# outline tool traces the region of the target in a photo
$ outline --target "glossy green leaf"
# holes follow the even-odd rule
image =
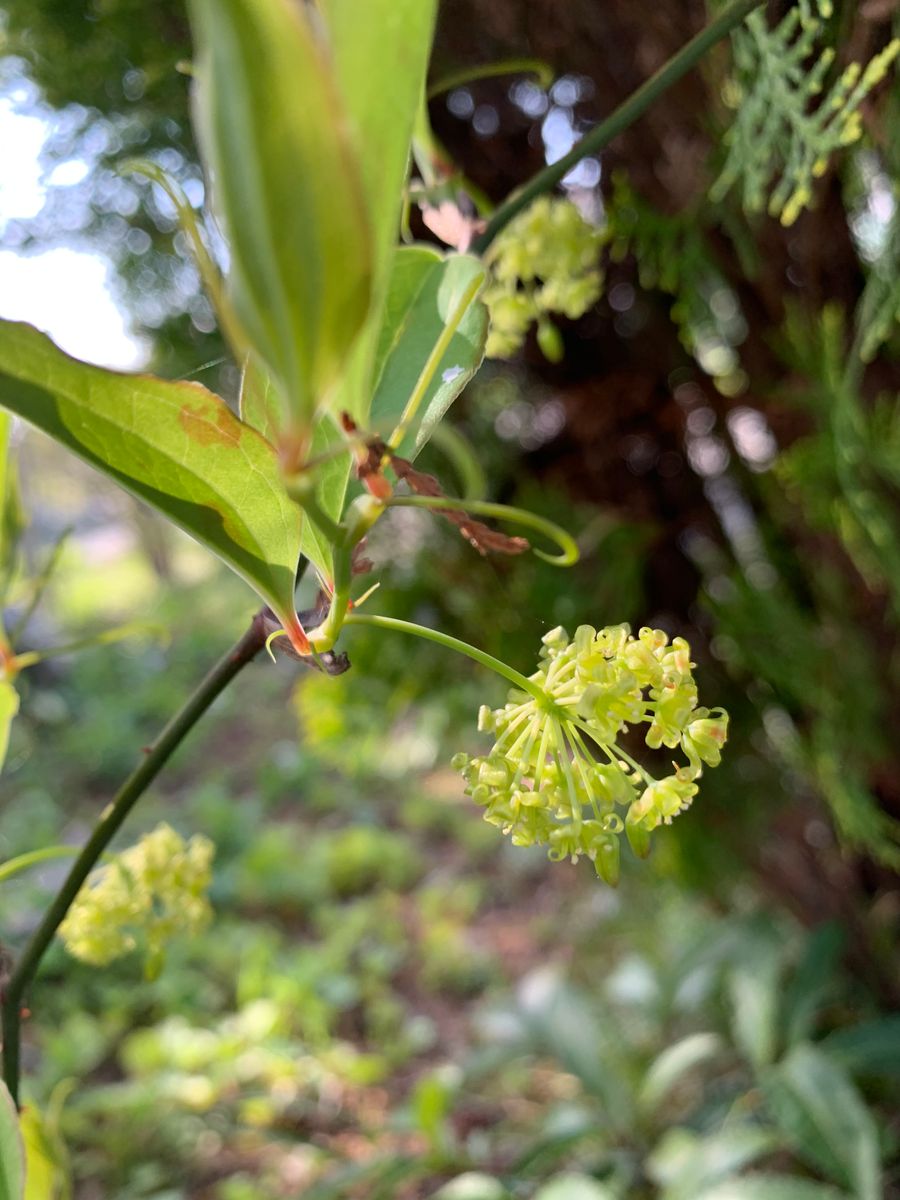
[[[523,983],[521,1016],[533,1050],[541,1054],[550,1054],[562,1068],[578,1078],[588,1093],[596,1096],[604,1109],[604,1126],[621,1137],[630,1129],[634,1120],[635,1100],[628,1049],[616,1032],[616,1022],[613,1012],[598,1001],[588,1004],[584,995],[550,973],[536,972]]]
[[[771,1063],[775,1057],[777,1046],[781,965],[780,960],[781,949],[777,939],[766,933],[761,933],[756,936],[750,936],[740,962],[729,971],[727,980],[731,1006],[731,1025],[735,1042],[753,1066],[759,1068]]]
[[[253,356],[248,356],[242,370],[238,404],[240,420],[256,429],[272,446],[277,446],[279,429],[284,428],[285,418],[279,393],[262,364]]]
[[[17,691],[9,680],[0,677],[0,772],[2,770],[8,748],[10,729],[13,721],[19,710],[19,699]]]
[[[432,1072],[423,1076],[417,1083],[412,1094],[410,1104],[412,1114],[416,1127],[426,1138],[431,1148],[439,1152],[445,1148],[449,1140],[447,1119],[450,1111],[454,1088],[437,1072]]]
[[[373,302],[365,328],[351,351],[346,374],[331,403],[332,412],[348,411],[363,429],[372,427],[370,416],[377,347],[388,322],[384,314],[392,276],[392,266],[413,129],[424,87],[436,10],[436,0],[369,0],[363,6],[355,0],[318,0],[332,42],[336,74],[359,158],[373,236]],[[320,470],[316,496],[321,509],[334,520],[340,519],[352,465],[347,453],[327,461]],[[304,529],[303,551],[327,578],[331,575],[331,548],[310,522]],[[319,418],[310,457],[331,453],[341,440],[330,413]]]
[[[796,1153],[835,1182],[849,1188],[858,1200],[878,1200],[881,1195],[879,1138],[875,1121],[849,1077],[841,1067],[820,1050],[810,1045],[802,1044],[794,1047],[786,1058],[764,1074],[761,1080],[767,1107],[772,1117]]]
[[[23,1108],[20,1118],[21,1133],[25,1154],[25,1184],[23,1200],[56,1200],[67,1192],[65,1173],[53,1143],[53,1138],[40,1111],[30,1104]]]
[[[701,1032],[687,1036],[663,1050],[649,1066],[639,1092],[639,1102],[644,1111],[653,1112],[668,1095],[672,1089],[684,1076],[720,1054],[724,1047],[724,1042],[717,1033]]]
[[[321,465],[316,468],[316,499],[321,509],[334,520],[338,520],[342,514],[350,474],[351,464],[349,452],[339,450],[343,439],[331,415],[327,413],[322,415],[316,424],[309,454],[311,460],[322,459]],[[328,581],[332,579],[332,552],[330,543],[310,520],[303,525],[301,551]]]
[[[0,1200],[22,1200],[24,1192],[24,1153],[16,1108],[6,1086],[0,1081]]]
[[[805,944],[801,958],[784,988],[781,1006],[785,1046],[789,1046],[808,1039],[815,1029],[816,1021],[834,985],[845,940],[843,932],[836,923],[830,922],[822,925],[810,934]]]
[[[714,1187],[699,1194],[696,1200],[849,1200],[846,1194],[830,1186],[805,1179],[784,1175],[759,1173],[724,1181]]]
[[[274,449],[257,433],[237,419],[221,399],[195,382],[174,383],[138,375],[126,375],[81,363],[64,354],[44,335],[27,325],[0,321],[0,403],[28,421],[145,500],[219,556],[257,591],[286,624],[293,616],[293,587],[299,552],[302,514],[283,489]]]
[[[402,456],[413,459],[482,362],[488,325],[487,310],[475,297],[485,274],[479,260],[467,255],[444,256],[429,248],[418,246],[398,248],[394,260],[384,318],[376,353],[376,385],[370,419],[372,426],[387,433],[399,422],[410,399],[420,388],[422,392],[417,411],[397,450]]]
[[[900,1078],[900,1014],[870,1020],[832,1033],[819,1044],[820,1049],[826,1051],[830,1058],[840,1063],[850,1074],[877,1077]]]
[[[726,1125],[707,1135],[700,1135],[686,1128],[673,1128],[666,1133],[650,1157],[647,1164],[650,1177],[662,1187],[661,1200],[696,1200],[704,1191],[777,1148],[777,1140],[771,1131],[748,1123]]]
[[[19,541],[24,524],[24,520],[19,497],[17,475],[10,453],[11,416],[0,409],[0,607],[4,602],[15,571]]]
[[[289,0],[190,0],[196,51],[195,121],[205,165],[211,176],[214,204],[221,218],[230,247],[229,293],[248,340],[280,385],[295,430],[309,430],[316,410],[344,372],[350,350],[369,312],[372,283],[372,242],[363,185],[329,51],[320,31],[314,30],[305,5]]]
[[[444,256],[426,247],[400,247],[395,253],[374,364],[376,384],[367,425],[387,437],[400,419],[411,397],[419,390],[420,396],[414,419],[398,450],[403,456],[413,460],[482,361],[487,330],[487,312],[476,296],[484,272],[479,261],[467,255]],[[319,505],[335,520],[341,515],[350,469],[348,454],[326,461],[319,471],[317,494]],[[330,577],[330,548],[309,522],[304,531],[303,552]],[[330,415],[325,414],[318,424],[310,457],[330,454],[341,438]]]
[[[9,472],[9,441],[11,429],[11,417],[6,413],[0,412],[0,502],[4,501],[8,490]]]
[[[367,327],[354,350],[337,408],[347,410],[364,426],[368,417],[375,348],[382,325],[382,310],[390,276],[393,250],[396,244],[415,118],[423,95],[437,6],[434,0],[330,0],[318,0],[330,35],[337,78],[359,160],[373,236],[373,307]]]

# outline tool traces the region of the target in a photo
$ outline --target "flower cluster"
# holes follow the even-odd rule
[[[626,624],[598,630],[581,625],[571,640],[561,627],[544,636],[538,669],[529,679],[529,691],[513,689],[502,709],[480,709],[479,730],[495,735],[494,747],[485,757],[454,756],[453,765],[464,774],[469,795],[485,809],[485,820],[500,827],[517,846],[546,845],[551,860],[591,858],[600,877],[614,885],[619,871],[619,835],[624,831],[634,851],[643,857],[649,850],[649,832],[690,806],[703,765],[717,766],[727,734],[728,714],[699,707],[688,642],[679,637],[670,642],[665,632],[644,627],[635,638]],[[688,761],[663,779],[655,779],[616,742],[629,726],[646,722],[645,744],[654,749],[680,747]]]
[[[515,219],[494,243],[489,253],[490,279],[481,297],[489,309],[491,324],[486,353],[490,358],[510,358],[520,347],[532,322],[538,321],[538,342],[546,358],[556,362],[563,355],[560,335],[546,314],[557,312],[571,319],[582,316],[600,296],[603,275],[598,265],[599,252],[606,235],[586,221],[569,200],[541,197]]]
[[[211,864],[214,848],[210,840],[197,834],[186,843],[169,825],[163,823],[132,847],[115,856],[112,861],[92,872],[73,903],[58,932],[72,956],[94,965],[103,965],[135,949],[140,938],[146,949],[148,970],[152,971],[161,961],[165,943],[177,932],[197,933],[209,920],[211,911],[206,895],[211,878]]]

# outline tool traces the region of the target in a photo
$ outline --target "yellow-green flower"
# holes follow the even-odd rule
[[[502,709],[480,708],[478,730],[494,734],[494,748],[485,756],[456,755],[453,765],[464,774],[469,795],[485,809],[485,819],[500,828],[516,845],[546,845],[551,860],[589,858],[602,879],[614,885],[619,872],[619,836],[625,831],[636,854],[648,852],[647,834],[691,805],[704,764],[717,766],[727,734],[727,713],[699,708],[688,643],[680,637],[670,642],[664,631],[644,628],[634,637],[626,624],[597,630],[581,625],[571,640],[561,626],[544,636],[538,669],[529,679],[534,691],[511,690]],[[657,781],[619,745],[619,739],[632,726],[646,724],[645,742],[652,748],[680,748],[689,761]]]
[[[604,231],[586,221],[571,200],[543,196],[537,199],[500,234],[488,253],[489,279],[481,297],[489,309],[491,323],[486,352],[490,358],[509,358],[521,347],[531,323],[538,322],[538,342],[544,355],[554,362],[562,357],[562,339],[547,314],[558,313],[572,320],[584,315],[601,295],[603,276],[599,264],[600,250],[606,238]]]
[[[210,920],[211,910],[206,894],[211,878],[211,865],[214,849],[211,840],[197,834],[187,842],[167,824],[163,823],[137,843],[91,873],[60,926],[59,934],[71,955],[94,965],[103,965],[143,944],[151,972],[160,964],[166,942],[177,932],[197,933]]]

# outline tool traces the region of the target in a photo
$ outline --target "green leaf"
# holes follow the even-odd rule
[[[10,464],[8,455],[9,449],[9,438],[11,430],[11,418],[8,414],[0,412],[0,503],[4,503],[8,488],[9,470]]]
[[[0,607],[4,603],[16,568],[18,545],[24,525],[24,518],[20,502],[17,481],[17,473],[9,452],[9,441],[11,429],[11,417],[0,409]],[[2,621],[0,621],[0,637],[2,637]]]
[[[325,459],[316,470],[316,497],[319,507],[334,520],[339,520],[343,510],[351,464],[349,453],[345,450],[340,449],[343,438],[330,413],[324,413],[316,423],[308,457],[313,461],[321,456]],[[302,528],[301,553],[312,562],[326,580],[331,581],[333,572],[332,545],[311,521],[306,521]]]
[[[433,430],[476,371],[482,360],[488,324],[487,309],[475,298],[484,274],[480,261],[470,256],[456,254],[445,257],[427,247],[400,247],[395,254],[384,318],[376,354],[376,385],[370,416],[371,425],[387,435],[400,420],[409,401],[419,390],[421,394],[413,420],[397,450],[403,456],[412,460],[426,443]]]
[[[221,399],[196,383],[163,381],[148,376],[126,375],[81,363],[64,354],[47,337],[26,324],[1,321],[0,326],[0,402],[133,492],[218,555],[253,587],[286,625],[294,621],[293,590],[300,545],[302,513],[284,491],[274,449],[258,434],[235,417]]]
[[[683,1076],[716,1056],[723,1050],[724,1042],[718,1034],[702,1032],[685,1037],[662,1051],[648,1068],[639,1093],[639,1102],[644,1111],[653,1112]]]
[[[772,1062],[776,1054],[777,1045],[780,966],[780,944],[771,934],[761,932],[749,937],[741,961],[728,972],[727,982],[731,1004],[731,1025],[735,1042],[754,1067],[758,1069]]]
[[[831,1059],[838,1062],[852,1075],[895,1078],[900,1078],[900,1015],[892,1015],[860,1023],[852,1027],[836,1031],[819,1043],[819,1049],[826,1052]]]
[[[375,1197],[381,1200],[395,1195],[402,1184],[420,1179],[423,1174],[422,1160],[418,1157],[402,1158],[396,1152],[370,1161],[364,1164],[340,1167],[329,1173],[327,1180],[303,1190],[303,1200],[346,1200],[347,1196],[353,1194]]]
[[[879,1139],[875,1121],[849,1077],[840,1066],[815,1047],[803,1044],[794,1047],[786,1058],[763,1075],[761,1082],[769,1113],[797,1154],[839,1184],[849,1187],[857,1200],[877,1200],[881,1196]]]
[[[398,230],[414,125],[424,88],[437,6],[434,0],[336,0],[318,0],[330,33],[337,78],[355,141],[374,240],[373,265],[374,304],[368,325],[355,350],[338,405],[365,426],[370,408],[373,355],[382,323],[382,312]]]
[[[30,1103],[23,1110],[20,1116],[20,1125],[25,1154],[25,1186],[23,1200],[55,1200],[63,1194],[66,1187],[65,1174],[54,1149],[52,1137],[40,1112]]]
[[[0,1082],[0,1200],[23,1200],[24,1192],[24,1153],[16,1108],[4,1083]]]
[[[526,979],[521,990],[521,1017],[533,1048],[539,1053],[552,1055],[564,1069],[578,1078],[588,1092],[597,1097],[605,1111],[606,1124],[619,1135],[624,1135],[633,1125],[635,1100],[632,1079],[631,1048],[618,1033],[614,1013],[594,999],[589,1005],[585,996],[548,971],[537,971]]]
[[[411,1099],[411,1110],[417,1128],[425,1135],[431,1147],[436,1148],[443,1147],[447,1141],[447,1119],[451,1105],[452,1089],[438,1072],[433,1072],[422,1077],[415,1086]]]
[[[376,385],[368,423],[373,430],[387,436],[400,419],[412,395],[419,389],[420,397],[415,418],[398,451],[412,460],[481,363],[487,331],[487,312],[475,296],[484,272],[479,262],[470,256],[454,255],[446,257],[426,247],[403,247],[396,249],[374,365]],[[336,521],[341,516],[350,470],[349,455],[345,453],[324,463],[318,472],[317,499],[321,508]],[[303,531],[303,552],[329,578],[331,573],[331,550],[309,521]],[[318,424],[309,457],[331,454],[342,439],[330,414],[323,414]]]
[[[284,424],[280,398],[277,389],[262,364],[253,356],[248,356],[242,371],[238,402],[238,408],[240,419],[255,429],[268,441],[273,445],[277,445],[279,430]]]
[[[790,1176],[760,1173],[724,1181],[699,1195],[696,1200],[848,1200],[846,1194],[824,1184]]]
[[[369,428],[377,345],[388,323],[384,316],[415,117],[422,98],[436,10],[436,0],[366,0],[318,0],[331,36],[336,71],[361,165],[363,182],[373,233],[373,302],[366,325],[351,352],[346,375],[331,404],[332,412],[348,411],[362,428]],[[341,518],[351,467],[349,454],[341,454],[320,468],[316,494],[320,508],[334,520]],[[302,550],[327,578],[331,578],[331,548],[310,522],[305,523]],[[322,414],[317,424],[310,457],[332,452],[341,440],[330,414]]]
[[[190,0],[196,50],[195,122],[201,149],[230,248],[229,293],[249,341],[279,383],[295,433],[304,434],[311,428],[316,409],[344,372],[347,357],[370,309],[372,278],[372,243],[360,168],[350,144],[347,116],[333,73],[328,49],[313,31],[306,6],[290,0]]]
[[[802,957],[784,990],[782,1005],[782,1017],[786,1047],[807,1039],[814,1030],[815,1022],[834,983],[835,973],[844,945],[844,934],[836,923],[830,922],[819,927],[807,938]]]
[[[18,694],[10,681],[0,677],[0,772],[2,769],[8,748],[10,729],[13,721],[19,710],[19,699]]]
[[[553,1178],[540,1188],[534,1196],[534,1200],[615,1200],[616,1193],[606,1185],[586,1175],[573,1173],[566,1173]]]
[[[718,1183],[750,1163],[771,1152],[778,1145],[771,1130],[748,1124],[731,1124],[703,1137],[685,1128],[673,1128],[666,1133],[650,1157],[647,1164],[650,1177],[662,1187],[662,1200],[696,1200],[704,1189]]]

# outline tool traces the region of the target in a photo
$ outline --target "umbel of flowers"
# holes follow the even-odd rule
[[[70,955],[93,965],[103,965],[142,945],[145,951],[145,972],[152,977],[160,968],[166,944],[176,932],[196,933],[206,925],[213,914],[206,896],[210,881],[214,846],[207,838],[197,834],[187,842],[165,822],[90,874],[58,931]]]
[[[585,220],[572,201],[544,196],[537,199],[500,234],[488,253],[489,281],[480,297],[489,309],[491,321],[486,350],[488,358],[510,358],[518,351],[532,322],[537,322],[537,340],[543,354],[555,363],[563,357],[563,342],[550,314],[559,314],[574,320],[589,310],[601,294],[603,279],[598,257],[608,234]]]
[[[484,705],[479,714],[479,730],[495,735],[493,748],[484,756],[455,755],[453,765],[465,776],[468,793],[485,811],[485,820],[500,827],[517,846],[546,845],[551,860],[591,858],[601,879],[615,885],[619,872],[619,837],[624,831],[635,853],[645,856],[649,849],[649,834],[690,805],[704,764],[717,766],[727,734],[728,717],[724,710],[699,707],[688,642],[678,637],[671,641],[663,631],[643,627],[635,638],[625,624],[599,630],[581,625],[571,640],[561,626],[544,635],[538,670],[529,678],[530,690],[511,689],[504,707],[492,711]],[[688,760],[661,779],[654,778],[617,743],[630,726],[646,723],[645,742],[650,748],[680,749]]]

